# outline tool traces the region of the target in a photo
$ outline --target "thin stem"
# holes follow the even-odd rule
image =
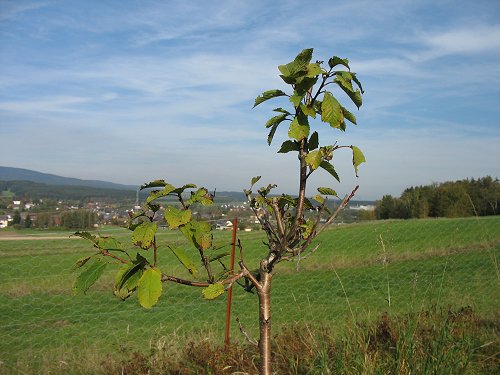
[[[157,261],[157,247],[156,236],[154,236],[153,244],[154,254],[154,261],[153,266],[156,267]]]
[[[110,257],[119,261],[124,264],[129,264],[130,262],[111,253],[107,251],[104,250],[99,252],[101,253],[99,254]]]

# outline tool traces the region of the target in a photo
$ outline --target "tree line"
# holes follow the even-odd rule
[[[436,217],[458,217],[500,215],[499,209],[500,191],[500,180],[487,176],[479,179],[469,179],[440,183],[435,183],[431,185],[412,187],[407,189],[397,198],[387,194],[380,200],[376,202],[375,215],[377,219],[402,219]]]

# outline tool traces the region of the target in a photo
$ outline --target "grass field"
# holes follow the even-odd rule
[[[346,328],[346,319],[373,323],[385,312],[395,315],[438,307],[456,309],[469,306],[484,319],[498,319],[500,295],[500,217],[370,222],[335,227],[319,236],[320,247],[315,253],[299,262],[280,264],[273,282],[272,313],[276,333],[296,321],[319,327],[333,327],[340,332]],[[221,341],[225,317],[225,297],[214,301],[203,301],[199,289],[168,283],[158,305],[151,310],[143,310],[133,297],[123,303],[111,294],[114,268],[109,266],[104,276],[85,296],[72,296],[71,287],[76,274],[70,271],[74,261],[92,251],[86,241],[68,237],[70,233],[48,233],[33,231],[22,233],[22,238],[0,241],[0,308],[2,339],[0,343],[1,372],[33,373],[49,364],[65,373],[67,367],[80,368],[85,362],[87,372],[107,358],[119,357],[124,351],[147,350],[161,339],[165,346],[192,339],[209,337],[211,341]],[[238,316],[250,333],[255,334],[257,327],[257,297],[236,287],[233,302],[233,316]],[[265,250],[261,231],[239,234],[244,248],[246,263],[255,265]],[[188,278],[188,274],[168,252],[160,253],[162,271]],[[159,236],[160,243],[173,242],[181,246],[185,243],[174,231],[162,230]],[[129,231],[113,228],[101,232],[115,236],[124,243],[129,243]],[[230,232],[216,233],[216,240],[229,248]],[[234,321],[232,335],[234,341],[243,341]]]

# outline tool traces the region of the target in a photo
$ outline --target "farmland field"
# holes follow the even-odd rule
[[[315,253],[298,262],[282,264],[278,267],[273,283],[272,311],[275,330],[294,322],[305,322],[313,325],[334,326],[341,330],[347,319],[370,321],[385,312],[396,314],[439,306],[454,309],[469,306],[483,317],[498,317],[500,296],[500,217],[441,219],[371,222],[333,227],[318,238],[319,248]],[[213,340],[221,341],[225,317],[225,297],[212,301],[202,300],[200,289],[171,284],[165,285],[164,293],[157,306],[150,310],[141,309],[134,296],[124,302],[113,296],[111,290],[116,267],[108,266],[104,276],[86,295],[73,296],[71,286],[77,274],[70,271],[76,259],[91,253],[91,246],[85,240],[69,237],[70,233],[48,233],[33,231],[22,232],[22,237],[11,237],[12,232],[0,232],[0,308],[2,339],[0,343],[0,371],[35,368],[49,362],[65,367],[68,363],[100,361],[109,356],[119,356],[123,350],[146,350],[161,338],[169,345],[195,337],[209,337]],[[239,318],[250,333],[255,334],[257,329],[257,297],[235,287],[233,314]],[[239,233],[247,264],[255,266],[264,249],[262,232]],[[160,248],[160,269],[165,273],[190,278],[171,253]],[[174,232],[162,229],[159,235],[159,244],[173,242],[181,246],[186,242]],[[128,230],[110,227],[100,233],[116,236],[124,245],[130,242]],[[216,232],[216,241],[230,249],[230,232]],[[231,336],[236,341],[243,340],[234,321]]]

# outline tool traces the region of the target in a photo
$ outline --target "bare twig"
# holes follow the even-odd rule
[[[239,318],[240,317],[236,317],[236,320],[239,326],[240,331],[244,336],[249,343],[257,347],[258,347],[258,341],[250,336],[242,324]]]

